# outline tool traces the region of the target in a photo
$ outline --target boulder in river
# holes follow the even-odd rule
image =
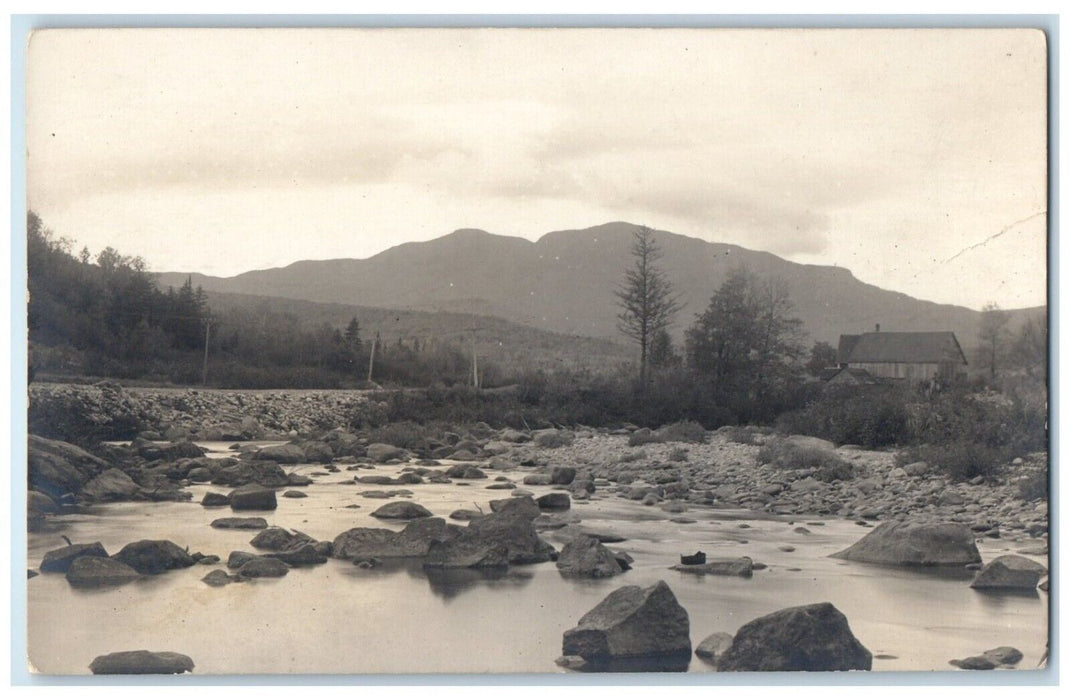
[[[51,440],[30,434],[28,438],[27,470],[30,488],[46,494],[57,500],[66,494],[78,492],[88,480],[109,468],[106,462],[75,445],[57,440]]]
[[[831,556],[854,561],[895,566],[961,566],[982,562],[970,529],[963,524],[951,523],[886,522],[879,525],[852,546]]]
[[[529,497],[499,501],[492,501],[490,506],[500,503],[498,510],[486,516],[472,520],[467,527],[461,528],[458,538],[464,541],[465,546],[473,542],[485,545],[503,544],[508,550],[508,559],[510,564],[524,564],[544,562],[552,559],[556,553],[554,547],[540,538],[535,528],[533,521],[538,514],[538,509]],[[532,506],[534,506],[535,516],[530,515]]]
[[[258,556],[246,562],[238,569],[237,574],[240,579],[257,578],[273,578],[285,576],[288,572],[290,567],[285,563],[275,558]]]
[[[432,513],[424,507],[418,504],[408,501],[398,501],[385,504],[370,514],[373,517],[384,519],[414,519],[431,517]]]
[[[275,462],[279,464],[297,464],[307,461],[305,452],[299,445],[292,444],[277,445],[265,446],[256,452],[255,459],[259,460]]]
[[[179,674],[193,671],[194,663],[189,656],[173,652],[152,652],[145,650],[116,652],[96,657],[89,666],[92,673],[97,675],[110,674]]]
[[[559,466],[553,468],[550,475],[550,483],[557,485],[567,485],[572,483],[576,476],[576,469],[572,467]]]
[[[134,480],[124,472],[115,468],[111,468],[94,477],[84,485],[81,495],[86,500],[96,502],[110,502],[123,501],[135,499],[139,496],[140,488]]]
[[[615,590],[581,618],[578,625],[563,634],[563,652],[564,656],[580,656],[587,662],[602,663],[631,659],[656,658],[679,660],[685,670],[691,655],[690,629],[688,613],[679,603],[666,583],[661,581],[651,587],[627,586]]]
[[[454,539],[462,529],[457,526],[447,524],[443,518],[423,518],[411,521],[401,532],[380,528],[353,528],[337,536],[333,542],[333,556],[340,559],[363,560],[373,558],[426,557],[433,542]]]
[[[738,576],[747,578],[751,577],[754,569],[754,564],[751,558],[745,556],[734,559],[711,560],[703,564],[680,564],[669,567],[673,570],[685,573],[700,574],[705,575]]]
[[[231,510],[277,510],[277,498],[274,490],[255,483],[251,483],[239,487],[230,492],[229,497]]]
[[[372,443],[366,449],[366,455],[372,462],[381,463],[394,459],[399,459],[404,460],[408,456],[406,450],[392,445],[381,443]]]
[[[263,530],[250,541],[251,545],[257,548],[272,551],[283,551],[307,543],[315,543],[310,536],[297,532],[291,532],[281,527],[273,526]]]
[[[45,554],[39,567],[42,572],[55,572],[64,573],[68,570],[75,559],[82,556],[101,557],[105,558],[109,556],[100,541],[88,544],[75,544],[49,551]]]
[[[304,566],[321,564],[327,562],[327,556],[320,551],[313,542],[305,542],[294,546],[282,551],[274,552],[265,556],[277,559],[292,567]]]
[[[141,540],[125,545],[113,558],[131,567],[143,575],[156,575],[168,570],[192,566],[195,562],[188,552],[169,540]]]
[[[201,579],[206,584],[213,587],[222,587],[237,580],[222,569],[215,569]]]
[[[872,666],[872,655],[854,636],[844,615],[829,602],[787,608],[748,622],[736,634],[731,645],[718,660],[718,671],[831,671],[870,670]]]
[[[201,505],[205,507],[230,506],[230,497],[227,495],[214,492],[206,492],[202,498]]]
[[[291,485],[289,476],[278,463],[270,461],[243,460],[238,463],[219,470],[212,480],[212,484],[236,487],[252,484],[258,484],[262,487],[275,488]]]
[[[268,527],[268,523],[264,518],[258,517],[227,517],[214,520],[210,523],[211,527],[219,529],[243,529],[262,530]]]
[[[73,587],[85,588],[115,585],[120,585],[140,578],[140,574],[130,566],[114,559],[96,556],[82,556],[77,558],[71,563],[66,572],[66,578]]]
[[[502,544],[491,543],[470,539],[455,538],[448,541],[432,542],[422,566],[426,569],[496,569],[508,567],[508,549]]]
[[[971,585],[972,588],[982,590],[1009,590],[1034,591],[1039,581],[1047,572],[1047,568],[1023,556],[1011,554],[998,557],[985,565]]]
[[[722,632],[718,632],[710,635],[701,641],[695,648],[695,655],[711,663],[716,663],[727,649],[731,646],[733,639],[733,635]]]
[[[601,578],[610,577],[623,573],[623,569],[618,561],[617,556],[593,537],[585,535],[580,535],[568,542],[561,551],[556,562],[556,566],[563,575],[580,577]]]
[[[563,492],[552,492],[539,497],[536,501],[539,508],[543,510],[568,510],[571,506],[571,502],[568,494]]]

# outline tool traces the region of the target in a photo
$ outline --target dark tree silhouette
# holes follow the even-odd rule
[[[681,306],[671,284],[657,264],[663,254],[654,239],[653,232],[649,227],[642,226],[635,232],[631,250],[635,265],[626,271],[623,285],[615,292],[621,312],[618,316],[618,328],[622,334],[638,343],[640,350],[640,385],[645,386],[647,382],[651,346],[654,338],[668,327]]]

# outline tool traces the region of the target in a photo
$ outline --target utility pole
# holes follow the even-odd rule
[[[380,337],[379,335],[379,331],[377,330],[375,335],[370,353],[367,382],[371,382],[372,380],[376,348],[379,342]]]
[[[205,319],[205,340],[203,366],[202,377],[202,385],[207,386],[208,370],[209,344],[211,320],[210,317]]]
[[[473,373],[472,377],[473,381],[473,385],[475,388],[479,388],[478,364],[476,350],[476,340],[473,334],[472,343],[472,369]]]

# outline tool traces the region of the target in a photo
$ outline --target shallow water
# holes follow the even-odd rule
[[[971,576],[902,570],[831,559],[827,556],[852,544],[868,531],[848,521],[820,517],[754,519],[753,513],[695,506],[680,515],[609,496],[588,503],[574,502],[571,512],[588,528],[628,538],[613,547],[635,557],[634,569],[610,580],[563,579],[552,562],[514,568],[490,578],[470,571],[427,575],[419,565],[389,564],[368,571],[334,559],[322,565],[291,570],[283,579],[258,580],[213,589],[199,579],[215,568],[222,568],[231,550],[256,551],[247,542],[257,533],[243,530],[215,530],[208,523],[232,514],[229,508],[204,508],[197,503],[207,490],[226,490],[199,484],[192,503],[129,503],[100,506],[93,513],[56,518],[57,528],[30,536],[28,561],[33,569],[46,551],[65,545],[61,533],[75,542],[101,541],[111,554],[135,539],[169,539],[194,551],[220,555],[224,563],[214,566],[197,565],[115,588],[77,591],[60,574],[43,574],[28,581],[28,649],[33,669],[50,674],[84,674],[94,656],[120,650],[171,650],[192,656],[196,673],[558,673],[562,634],[616,587],[666,581],[690,615],[692,644],[720,631],[734,633],[744,622],[785,607],[829,600],[845,614],[856,637],[874,654],[873,671],[953,670],[947,660],[978,654],[996,646],[1016,646],[1026,655],[1017,668],[1034,669],[1046,648],[1048,595],[988,595],[968,588]],[[403,524],[373,519],[369,514],[388,500],[363,498],[359,492],[403,488],[413,491],[412,499],[443,518],[456,509],[508,497],[508,491],[485,489],[502,472],[519,482],[525,472],[487,471],[491,479],[459,484],[419,484],[400,487],[339,483],[361,474],[396,474],[400,466],[316,476],[306,499],[281,498],[274,513],[243,512],[236,515],[263,515],[268,522],[327,540],[354,526],[401,528]],[[749,579],[687,574],[668,570],[681,554],[704,550],[710,558],[748,556],[769,566]],[[1031,545],[992,539],[979,544],[984,560]],[[691,673],[712,669],[702,660],[692,659]],[[319,464],[296,468],[301,473],[323,471]],[[691,525],[670,522],[671,518],[695,518]],[[523,486],[539,496],[549,487]],[[553,531],[541,533],[560,550]],[[226,445],[204,443],[213,450],[225,451]],[[795,547],[793,553],[779,550],[782,545]]]

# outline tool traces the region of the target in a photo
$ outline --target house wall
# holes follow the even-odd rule
[[[941,363],[850,363],[849,367],[864,369],[875,377],[899,379],[910,381],[926,381],[934,379],[941,371]],[[965,373],[965,365],[951,363],[945,363],[944,373]]]

